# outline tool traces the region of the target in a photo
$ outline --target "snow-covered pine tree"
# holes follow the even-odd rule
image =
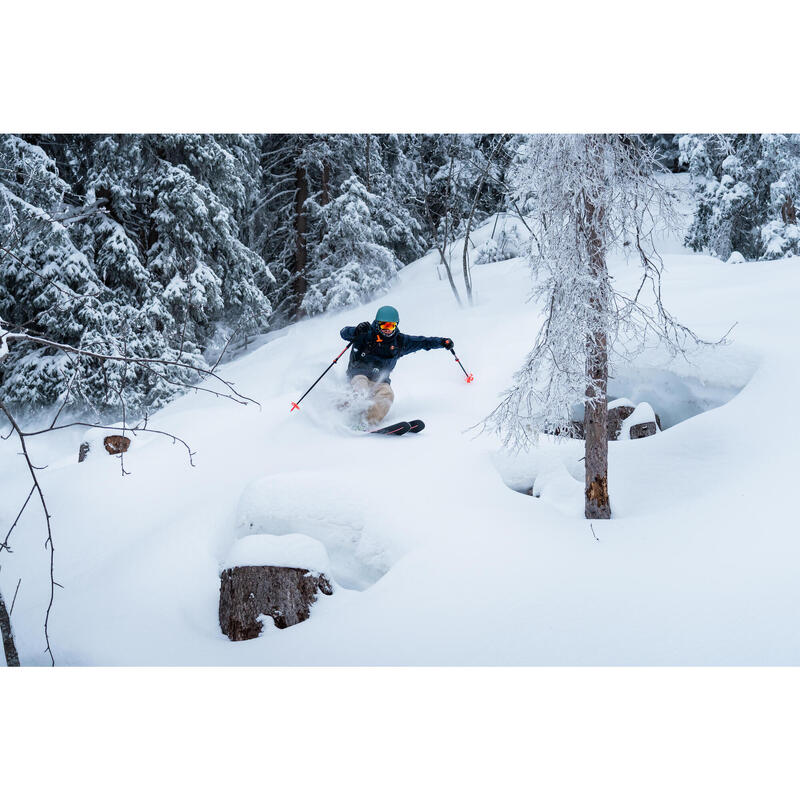
[[[686,242],[696,250],[705,250],[727,261],[735,251],[748,260],[769,259],[800,254],[800,230],[797,225],[797,201],[800,191],[800,135],[762,134],[714,135],[687,135],[680,138],[681,159],[690,171],[693,191],[697,200],[697,211]]]
[[[342,194],[344,184],[354,176],[369,195],[371,241],[392,251],[398,261],[411,260],[425,252],[425,240],[419,215],[422,203],[418,202],[421,180],[415,159],[415,137],[357,134],[335,135],[291,135],[265,136],[262,157],[263,172],[262,197],[257,205],[261,238],[257,247],[278,279],[275,307],[276,325],[320,307],[319,298],[330,291],[331,277],[325,275],[325,267],[315,263],[313,259],[327,233],[328,215],[323,211],[331,201]],[[315,282],[325,279],[325,286],[316,286]],[[313,295],[304,303],[307,294]]]
[[[369,193],[357,177],[353,176],[342,184],[342,193],[326,206],[316,206],[315,214],[324,233],[322,240],[312,247],[307,291],[302,303],[302,310],[310,315],[365,302],[388,288],[397,273],[397,263],[393,253],[379,242],[384,230],[372,217],[377,197]]]
[[[106,314],[116,314],[113,300],[104,295],[102,284],[85,255],[76,247],[63,220],[68,215],[69,185],[59,177],[55,162],[39,147],[17,136],[4,134],[0,138],[0,317],[9,331],[21,326],[45,337],[55,332],[67,344],[78,345],[86,331],[102,328]],[[2,363],[0,381],[7,401],[34,411],[62,399],[73,366],[64,354],[40,345],[14,347]]]
[[[372,166],[371,187],[364,186],[376,197],[373,217],[376,224],[378,241],[392,251],[400,262],[407,263],[423,255],[427,248],[424,232],[423,183],[418,161],[416,137],[390,134],[371,137],[376,141],[373,149],[378,151],[377,161]]]
[[[648,337],[648,331],[661,330],[664,343],[675,353],[696,336],[673,320],[660,303],[660,263],[653,244],[652,218],[668,216],[670,197],[658,181],[659,166],[653,153],[636,137],[620,135],[547,135],[530,137],[516,164],[512,178],[517,187],[517,203],[526,205],[532,230],[529,257],[535,281],[534,294],[542,303],[546,318],[532,349],[502,402],[486,421],[501,434],[506,446],[527,447],[541,432],[569,431],[572,406],[583,402],[585,410],[585,514],[587,518],[609,518],[611,510],[607,481],[607,388],[609,355],[630,358],[631,341]],[[614,290],[607,266],[607,255],[626,241],[632,241],[643,270],[642,291],[632,299]],[[643,306],[646,285],[652,290],[652,307]]]
[[[58,154],[45,172],[61,181],[55,198],[47,198],[46,214],[70,220],[58,230],[60,252],[72,254],[57,263],[41,252],[45,240],[35,232],[38,250],[31,250],[30,286],[14,286],[15,315],[30,321],[34,312],[38,331],[49,338],[99,353],[118,353],[205,366],[203,351],[219,329],[251,331],[264,329],[271,306],[265,292],[273,280],[262,259],[240,240],[247,232],[239,228],[253,202],[259,177],[258,142],[252,137],[185,135],[28,137],[41,143],[37,150],[47,159],[44,147]],[[175,393],[176,384],[186,383],[194,373],[175,367],[166,371],[120,362],[97,363],[79,357],[73,389],[84,403],[101,411],[123,408],[136,410],[159,405]],[[24,348],[19,347],[4,368],[9,399],[22,402],[36,385],[35,402],[45,405],[58,400],[57,386],[63,387],[63,370],[56,376],[43,357],[20,362]],[[44,310],[35,309],[45,301],[27,296],[50,269],[58,281],[68,280],[80,300],[71,303],[61,291],[59,302],[49,302]],[[102,213],[79,214],[74,205],[102,208]],[[9,162],[21,162],[19,143],[15,153],[6,155]]]

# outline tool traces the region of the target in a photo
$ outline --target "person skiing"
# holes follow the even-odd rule
[[[353,343],[346,373],[356,394],[369,400],[370,404],[365,415],[366,426],[375,427],[387,414],[394,399],[394,393],[390,385],[390,375],[400,357],[419,351],[442,348],[452,350],[453,342],[449,338],[414,336],[399,332],[399,313],[392,305],[379,308],[372,323],[362,322],[355,326],[346,326],[339,331],[343,340]]]

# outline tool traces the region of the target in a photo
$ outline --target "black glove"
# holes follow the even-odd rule
[[[441,338],[441,346],[449,350],[453,350],[454,345],[452,340],[448,338]]]
[[[370,330],[371,326],[369,322],[361,322],[356,326],[355,331],[356,336],[363,336],[367,334]]]

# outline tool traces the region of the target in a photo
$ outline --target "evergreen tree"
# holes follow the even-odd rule
[[[342,185],[342,193],[329,204],[317,207],[316,212],[320,226],[326,231],[323,238],[313,249],[308,291],[301,306],[306,314],[314,314],[365,302],[389,287],[397,272],[396,262],[392,252],[379,242],[385,231],[374,218],[372,209],[376,206],[377,197],[369,193],[357,177],[351,177]]]
[[[736,135],[688,135],[680,138],[681,160],[688,166],[697,203],[697,211],[686,242],[696,250],[707,250],[725,261],[736,251],[747,259],[767,259],[800,253],[800,232],[797,225],[796,203],[800,186],[800,135],[763,134]]]
[[[271,308],[265,292],[274,281],[262,259],[241,241],[240,221],[245,221],[260,179],[257,142],[247,138],[192,135],[29,137],[41,140],[41,148],[12,136],[3,138],[7,162],[25,164],[21,148],[28,147],[40,160],[25,188],[37,201],[36,188],[47,176],[50,194],[39,201],[44,204],[37,227],[29,219],[25,235],[36,247],[17,242],[9,252],[31,260],[27,280],[11,287],[16,324],[22,324],[40,304],[48,307],[34,317],[42,335],[92,351],[174,359],[196,366],[204,365],[203,351],[220,327],[251,332],[265,328]],[[74,388],[85,404],[105,409],[157,406],[174,394],[176,380],[189,375],[160,373],[151,368],[79,359],[71,366],[76,373]],[[42,354],[20,365],[21,352],[5,362],[5,386],[11,400],[44,405],[55,401],[64,382]],[[55,161],[44,153],[43,146],[58,151],[61,169],[84,194],[83,205],[102,208],[102,213],[72,216],[69,226],[55,222],[81,200],[61,177]],[[71,296],[48,283],[37,300],[38,285],[51,274],[73,291]],[[42,220],[48,220],[48,237],[41,236]],[[11,256],[4,253],[6,269]]]

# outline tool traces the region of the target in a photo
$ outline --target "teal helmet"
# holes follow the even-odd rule
[[[397,325],[399,325],[399,315],[397,310],[391,306],[383,306],[376,311],[375,321],[376,323],[387,322],[393,322]]]

